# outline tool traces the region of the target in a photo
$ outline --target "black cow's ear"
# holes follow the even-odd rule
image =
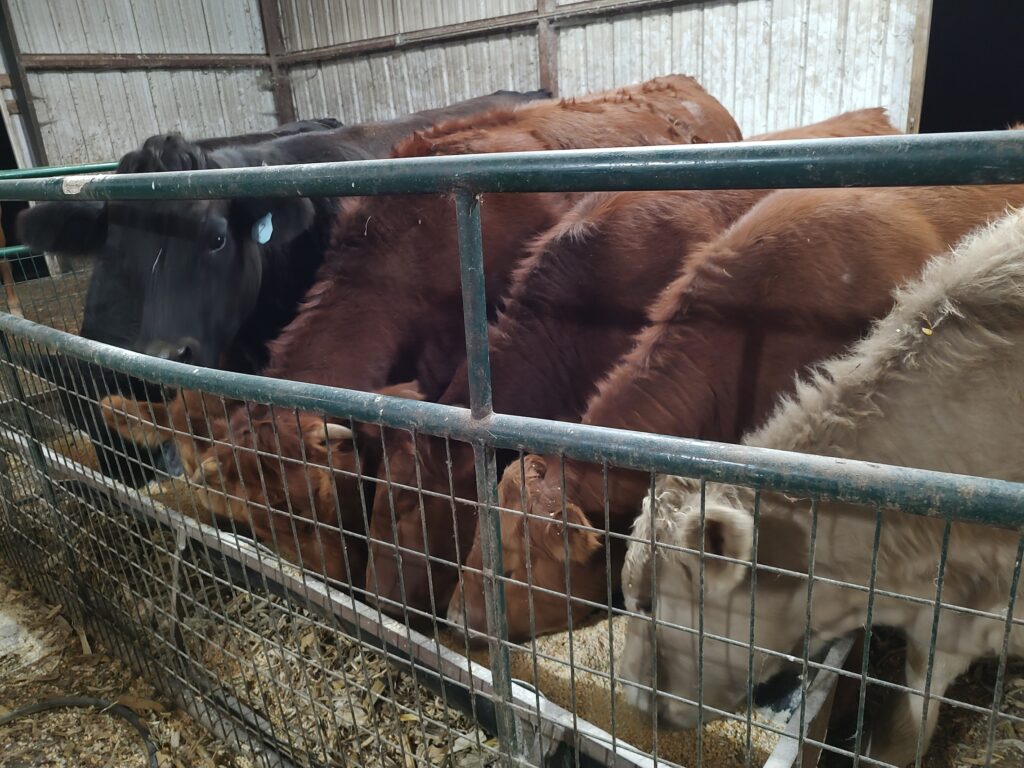
[[[291,198],[259,199],[241,199],[234,202],[233,214],[238,216],[251,239],[260,244],[279,244],[288,243],[298,237],[312,226],[315,215],[313,203],[306,197]]]
[[[72,256],[92,255],[101,248],[107,236],[106,204],[98,201],[68,202],[44,202],[21,212],[17,219],[17,231],[19,239],[33,250]]]

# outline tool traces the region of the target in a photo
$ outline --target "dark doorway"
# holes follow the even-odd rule
[[[1004,129],[1015,121],[1024,121],[1024,90],[1017,81],[1024,68],[1024,0],[933,0],[932,19],[920,125],[920,132],[936,132]]]
[[[20,245],[16,232],[16,220],[18,213],[28,207],[28,203],[21,201],[5,201],[0,204],[0,220],[7,246]],[[20,281],[46,276],[48,271],[43,257],[38,255],[29,257],[25,256],[9,259],[15,280]],[[0,170],[9,170],[18,168],[11,141],[4,123],[0,120]]]

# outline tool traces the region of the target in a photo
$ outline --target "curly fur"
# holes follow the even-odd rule
[[[1024,317],[1024,231],[1021,214],[1013,214],[966,237],[956,249],[933,259],[918,280],[897,290],[895,310],[875,324],[870,334],[843,355],[823,363],[796,384],[795,393],[784,397],[770,421],[745,439],[747,444],[796,451],[833,455],[851,455],[843,447],[845,438],[861,429],[865,421],[885,414],[879,400],[894,377],[904,378],[928,372],[946,377],[991,359],[996,349],[1008,354],[1015,343],[1002,327]]]

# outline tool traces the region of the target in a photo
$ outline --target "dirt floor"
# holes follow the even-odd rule
[[[18,579],[7,565],[0,560],[0,720],[15,709],[58,697],[88,697],[122,705],[137,715],[148,731],[160,768],[229,766],[240,768],[253,768],[253,761],[224,747],[184,713],[173,709],[145,681],[133,675],[123,663],[92,647],[88,637],[76,631],[62,613],[62,605],[48,605]],[[0,727],[0,764],[6,768],[110,768],[144,768],[148,765],[146,747],[140,735],[126,720],[90,707],[58,709],[22,717]]]

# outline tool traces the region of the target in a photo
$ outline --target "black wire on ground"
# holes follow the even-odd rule
[[[0,718],[0,727],[8,724],[15,720],[29,715],[51,710],[65,708],[94,708],[105,714],[117,716],[128,722],[139,734],[146,749],[149,768],[158,768],[157,751],[155,744],[151,741],[148,728],[131,709],[117,703],[89,697],[77,696],[61,697],[44,700],[37,703],[18,708]]]

